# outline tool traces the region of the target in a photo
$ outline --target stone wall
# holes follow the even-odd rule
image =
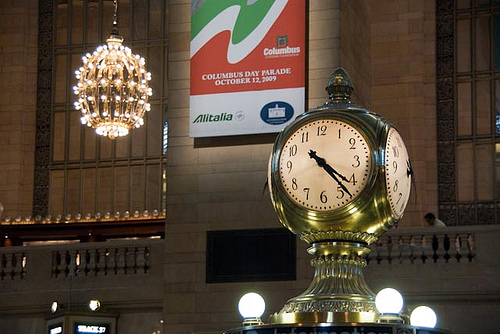
[[[37,40],[38,2],[26,0],[5,0],[0,3],[0,75],[1,79],[0,84],[0,145],[2,149],[2,157],[0,161],[0,200],[4,207],[4,216],[9,215],[14,216],[31,214],[33,193],[34,142],[35,132],[36,86],[37,72]]]
[[[401,133],[408,148],[414,171],[415,182],[405,215],[400,222],[400,226],[424,226],[423,215],[430,211],[437,214],[437,174],[435,76],[435,1],[428,0],[380,1],[367,1],[370,25],[371,99],[371,109],[385,117],[395,125]]]
[[[301,292],[310,279],[309,260],[302,244],[298,246],[298,281],[218,284],[205,284],[206,232],[214,230],[265,228],[275,228],[280,226],[272,207],[266,186],[268,160],[276,134],[198,139],[189,138],[189,60],[190,26],[190,0],[170,1],[169,42],[169,106],[168,119],[171,130],[169,134],[167,217],[166,230],[164,314],[165,333],[182,333],[218,331],[240,325],[237,305],[239,298],[250,289],[256,290],[269,300],[268,309],[278,311],[287,299]],[[339,64],[339,1],[309,1],[309,44],[307,88],[307,104],[310,109],[324,103],[328,99],[325,89],[329,76]]]
[[[357,104],[369,109],[371,108],[371,92],[372,72],[371,67],[370,16],[368,10],[368,2],[361,0],[342,0],[341,5],[340,28],[340,64],[348,71],[354,86],[354,91],[352,95],[352,101]]]

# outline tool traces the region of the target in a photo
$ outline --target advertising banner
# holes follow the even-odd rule
[[[305,0],[193,0],[191,22],[190,79],[190,137],[220,136],[278,132],[300,114],[304,112],[305,104],[305,21],[306,14]]]

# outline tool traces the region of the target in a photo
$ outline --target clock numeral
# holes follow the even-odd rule
[[[398,147],[402,147],[402,145],[401,141],[399,137],[396,137],[396,139]]]
[[[308,132],[303,132],[301,135],[301,142],[303,143],[308,142]]]
[[[398,167],[397,161],[393,161],[393,162],[394,173],[393,171],[394,175],[397,171]]]
[[[394,157],[398,158],[399,156],[399,148],[397,146],[393,146],[392,149],[393,149],[393,153]]]
[[[291,186],[293,190],[297,190],[298,188],[298,186],[296,178],[292,178],[292,184]]]
[[[292,145],[289,150],[289,156],[291,157],[296,155],[297,153],[297,149],[298,151],[297,145]]]
[[[351,166],[355,168],[360,166],[360,157],[358,155],[354,155],[354,157],[355,163],[351,164]]]
[[[342,199],[345,195],[345,194],[342,188],[340,187],[341,186],[337,187],[337,190],[339,194],[335,197],[338,199]]]
[[[288,173],[290,173],[292,170],[293,165],[292,161],[287,161],[286,165],[288,169]]]
[[[356,142],[355,138],[350,138],[349,140],[349,144],[351,145],[350,149],[356,149],[356,147],[355,146]]]
[[[402,194],[401,191],[398,195],[398,201],[397,199],[396,204],[400,204],[399,203],[402,198]]]
[[[341,139],[341,129],[339,129],[338,132],[338,139]]]
[[[326,195],[326,190],[324,191],[322,191],[320,195],[320,201],[323,203],[327,203],[328,199]]]
[[[306,200],[309,200],[309,194],[310,188],[303,188],[303,190],[306,194]]]
[[[393,191],[396,192],[398,190],[399,186],[399,180],[396,180],[393,187]],[[401,196],[401,193],[400,194]]]
[[[324,136],[326,135],[327,127],[326,125],[321,125],[323,126],[318,126],[317,131],[317,136]],[[340,129],[339,132],[340,134]]]
[[[348,179],[348,182],[354,184],[352,185],[356,185],[357,181],[355,179],[355,175],[353,172],[352,176]]]

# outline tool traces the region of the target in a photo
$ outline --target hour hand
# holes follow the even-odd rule
[[[334,173],[342,179],[343,181],[348,182],[349,182],[349,180],[341,174],[328,164],[327,164],[325,159],[320,157],[316,155],[316,151],[310,150],[309,153],[310,158],[311,158],[315,159],[319,166],[330,171]]]
[[[308,154],[309,154],[310,158],[314,159],[320,167],[322,167],[337,183],[351,198],[353,196],[352,195],[349,191],[344,185],[336,176],[335,174],[336,174],[343,180],[347,182],[348,182],[348,180],[340,174],[332,167],[328,164],[327,164],[325,159],[318,156],[317,157],[316,151],[310,150]]]

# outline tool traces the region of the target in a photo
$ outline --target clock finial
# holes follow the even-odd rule
[[[330,100],[339,102],[343,101],[350,102],[350,96],[354,88],[348,73],[343,67],[338,67],[330,77],[326,89],[328,93]]]

